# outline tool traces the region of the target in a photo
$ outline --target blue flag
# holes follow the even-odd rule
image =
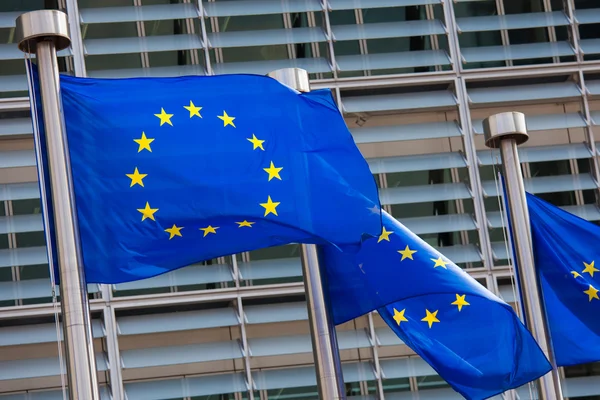
[[[535,196],[528,193],[527,200],[530,217],[534,255],[542,291],[549,329],[557,365],[564,366],[600,361],[600,265],[594,262],[600,260],[600,227],[548,203]]]
[[[92,79],[60,76],[62,97],[86,278],[88,283],[118,283],[147,278],[198,262],[234,253],[295,242],[341,245],[359,244],[364,234],[377,235],[381,230],[381,215],[377,187],[366,162],[358,151],[329,90],[300,93],[268,77],[249,75],[225,75],[210,77]]]
[[[339,324],[376,309],[389,326],[403,341],[426,361],[458,392],[468,399],[483,399],[522,385],[539,377],[551,370],[550,364],[533,338],[510,306],[491,293],[465,272],[384,211],[382,233],[377,237],[366,240],[358,253],[343,253],[333,248],[325,248],[324,254],[328,291],[335,323]]]

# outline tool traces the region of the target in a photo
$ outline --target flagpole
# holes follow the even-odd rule
[[[502,161],[502,168],[506,189],[506,197],[510,219],[510,227],[516,266],[518,270],[519,284],[522,308],[524,312],[524,322],[544,353],[553,365],[553,370],[538,380],[538,400],[554,400],[563,398],[561,391],[560,378],[554,360],[549,333],[543,308],[535,269],[530,228],[530,222],[517,146],[527,141],[528,137],[525,118],[524,114],[516,112],[505,112],[489,116],[483,123],[486,147],[500,149]]]
[[[69,159],[60,94],[59,73],[56,52],[69,47],[70,40],[66,13],[54,10],[39,10],[20,15],[16,21],[16,35],[19,49],[26,53],[36,54],[43,112],[54,220],[55,236],[60,280],[60,296],[67,371],[67,380],[70,400],[100,400],[94,354],[87,289],[82,264],[69,163]],[[36,96],[32,91],[29,96]],[[48,243],[49,252],[52,246]]]
[[[315,245],[301,244],[301,256],[309,320],[317,379],[319,398],[329,400],[338,400],[346,398],[335,328],[331,318],[325,292],[323,288],[323,275],[320,267],[318,249]],[[286,68],[270,72],[268,76],[300,92],[310,92],[310,87],[308,71],[297,68]]]

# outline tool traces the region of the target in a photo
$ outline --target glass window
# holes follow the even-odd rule
[[[329,18],[332,28],[338,25],[350,25],[357,24],[356,14],[354,10],[335,10],[330,12],[329,13]],[[336,56],[350,55],[361,54],[360,43],[358,40],[343,40],[345,41],[336,40],[334,43],[334,51]]]
[[[558,176],[571,174],[571,168],[568,160],[560,160],[558,161],[541,162],[533,163],[529,163],[529,167],[532,178],[537,177]],[[571,191],[569,192],[543,193],[538,193],[535,195],[555,205],[559,206],[576,205],[575,193]]]
[[[366,8],[359,10],[340,10],[330,12],[330,20],[335,38],[334,51],[341,71],[340,76],[353,76],[365,74],[374,75],[423,72],[435,70],[437,60],[444,60],[439,54],[423,53],[422,51],[439,48],[448,53],[446,37],[439,31],[443,23],[429,18],[443,19],[443,11],[441,5],[419,5],[402,7]],[[422,52],[407,58],[401,54],[409,51]],[[451,68],[447,59],[440,63],[446,69]],[[395,37],[395,31],[403,32]],[[347,37],[342,39],[342,35]]]
[[[347,382],[349,383],[345,383],[346,392],[346,396],[359,396],[362,394],[360,384],[359,382]]]
[[[433,15],[443,20],[443,11],[441,5],[427,6],[423,5],[417,6],[394,7],[363,10],[363,20],[365,24],[371,23],[404,22],[423,21],[428,20],[427,13],[427,7],[433,7],[434,10]],[[377,39],[371,39],[367,40],[367,49],[369,54],[374,54],[398,52],[431,50],[433,49],[432,38],[438,39],[446,36],[444,35],[412,35],[408,37]],[[397,69],[388,69],[373,71],[377,74],[426,72],[435,70],[435,65],[429,65],[399,70]],[[447,46],[440,46],[438,47],[447,51]]]
[[[458,204],[459,200],[443,200],[441,201],[425,202],[410,204],[399,204],[391,205],[391,212],[394,217],[399,219],[421,217],[430,217],[457,214],[462,214],[458,208]],[[405,187],[444,184],[452,183],[451,169],[442,169],[440,170],[420,171],[393,173],[386,174],[388,187]],[[427,232],[417,232],[417,234],[431,245],[435,247],[440,247],[464,244],[459,231]],[[466,212],[464,215],[468,219],[469,210],[473,208],[471,199],[461,200]]]
[[[130,68],[142,68],[141,54],[119,54],[117,55],[108,55],[86,56],[86,67],[88,71],[101,70],[123,69]]]
[[[556,26],[548,28],[541,27],[539,28],[517,29],[508,30],[508,37],[511,45],[534,43],[542,43],[551,41],[549,35],[551,30],[556,36],[556,40],[561,41],[568,40],[568,26]],[[530,0],[517,2],[504,0],[504,10],[506,15],[518,14],[537,13],[545,12],[544,4],[544,0]],[[514,60],[513,65],[521,65],[547,63],[553,62],[551,58],[541,58],[532,60]],[[565,61],[573,61],[575,57],[565,57]],[[562,4],[550,11],[563,9]]]
[[[49,2],[44,0],[4,0],[0,2],[0,12],[28,11],[32,11],[47,8],[57,8],[55,7],[48,7],[48,3],[54,3],[54,1]]]
[[[94,0],[78,0],[79,8],[92,8],[109,7],[134,6],[134,0],[104,0],[100,1]],[[145,1],[142,2],[145,6],[148,0],[144,0]]]
[[[419,390],[428,389],[449,387],[448,383],[442,379],[439,375],[434,375],[432,376],[422,376],[416,378],[417,382],[417,386]]]
[[[250,257],[249,257],[251,261],[266,260],[299,257],[300,255],[300,244],[288,244],[290,245],[277,246],[266,248],[256,250],[249,252]]]
[[[13,280],[13,272],[12,268],[8,267],[0,267],[0,282],[7,282]],[[0,250],[9,249],[9,234],[0,234]],[[0,217],[6,216],[5,208],[6,204],[3,200],[0,204]],[[15,305],[15,301],[0,301],[0,307],[13,306]]]
[[[116,297],[133,296],[148,295],[154,294],[169,293],[173,290],[171,287],[163,287],[161,288],[140,289],[130,290],[116,290],[112,295]]]
[[[426,19],[426,15],[420,9],[424,11],[424,7],[414,6],[409,6],[405,7],[393,7],[368,9],[362,10],[363,20],[364,24],[393,22],[402,22],[410,20],[415,20]],[[385,53],[418,50],[425,50],[425,43],[427,40],[425,36],[417,36],[415,37],[389,38],[381,39],[369,39],[366,41],[369,54],[380,53]]]
[[[295,58],[308,58],[327,57],[328,53],[328,46],[326,42],[321,42],[317,43],[302,43],[294,44]],[[291,24],[292,28],[300,28],[311,27],[310,20],[310,16],[314,16],[314,27],[324,29],[322,13],[318,12],[316,13],[291,13],[290,16]]]
[[[84,24],[82,27],[82,33],[83,39],[111,39],[115,38],[138,37],[138,32],[136,22],[129,21],[127,22],[122,22],[106,24]]]
[[[141,0],[141,4],[144,6],[149,5],[161,5],[174,4],[181,3],[184,1],[180,0]],[[120,0],[121,3],[126,2],[133,1],[131,0]]]
[[[600,23],[592,23],[588,24],[577,24],[580,38],[583,45],[591,40],[600,38]],[[592,9],[600,10],[600,4],[595,0],[574,0],[575,8],[575,13],[585,13],[585,10]],[[586,60],[595,60],[600,59],[600,55],[595,51],[589,51],[584,56]],[[595,46],[588,46],[593,49]]]
[[[467,63],[466,68],[496,67],[508,65],[526,65],[555,62],[554,56],[559,58],[555,61],[574,61],[575,57],[570,49],[569,40],[569,28],[566,24],[566,19],[562,18],[558,12],[553,18],[549,18],[553,11],[563,11],[562,2],[553,0],[546,3],[552,8],[546,11],[543,0],[527,0],[519,1],[503,0],[502,10],[497,11],[495,1],[461,2],[455,5],[458,26],[461,31],[459,38],[464,58]],[[539,43],[549,43],[558,41],[561,45],[547,46],[538,46]],[[510,46],[510,52],[494,48],[502,45]],[[521,19],[527,14],[532,14],[530,21]],[[528,25],[532,28],[510,29],[518,26]],[[513,25],[517,18],[521,18],[518,25]],[[492,24],[494,30],[489,30],[488,24]],[[503,10],[504,16],[500,16]]]
[[[88,24],[82,25],[82,37],[84,41],[85,48],[87,39],[113,39],[138,37],[138,31],[136,22],[121,22],[123,23],[100,24]],[[112,54],[92,55],[86,56],[86,68],[91,71],[96,70],[114,69],[135,68],[142,68],[142,62],[140,53],[130,53],[128,54]]]
[[[160,67],[192,64],[191,60],[198,57],[199,50],[181,50],[179,51],[153,52],[148,53],[150,67]],[[186,24],[186,20],[182,19],[175,20],[144,21],[144,30],[145,36],[181,35],[196,32],[194,31],[189,31]],[[153,4],[165,4],[165,2],[160,0],[149,2]],[[198,59],[203,61],[203,56]],[[196,54],[193,57],[192,53]]]
[[[235,400],[235,395],[234,393],[230,393],[228,394],[219,394],[204,396],[198,396],[190,397],[190,400]]]
[[[578,170],[580,174],[591,174],[592,164],[594,161],[591,159],[578,159],[577,164]],[[594,204],[596,200],[596,195],[595,190],[583,190],[582,192],[583,196],[584,204]]]
[[[490,220],[498,215],[502,211],[501,203],[502,199],[498,196],[484,197],[483,198],[486,215]],[[499,170],[497,166],[489,165],[479,167],[480,178],[482,182],[494,182],[498,180],[498,174]],[[489,229],[490,240],[492,243],[497,242],[505,242],[506,232],[503,227],[494,227]]]
[[[262,266],[251,263],[255,262],[274,260],[282,259],[281,260],[297,259],[298,263],[300,262],[300,254],[301,244],[288,244],[288,245],[269,247],[248,252],[248,258],[250,261],[249,270],[263,268]],[[276,284],[297,282],[301,282],[303,278],[300,270],[296,271],[299,272],[293,276],[289,276],[291,267],[286,267],[279,277],[259,279],[252,279],[252,281],[242,281],[242,284],[247,285],[259,285]],[[237,254],[238,263],[242,261],[242,254]],[[265,266],[265,268],[269,268],[269,266]]]
[[[175,282],[167,281],[160,281],[167,286],[164,286],[123,290],[117,290],[114,292],[114,296],[118,297],[156,294],[174,292],[184,292],[204,290],[212,290],[220,288],[234,287],[235,283],[231,281],[223,282],[214,282],[190,284],[181,284],[182,282],[180,278],[176,283],[179,285],[175,285]],[[193,276],[198,276],[202,274],[202,266],[207,266],[220,264],[217,259],[213,259],[184,268],[194,268],[196,270]],[[229,268],[229,266],[220,266],[224,268]],[[182,270],[177,270],[173,273],[175,273]],[[153,286],[150,282],[148,286]],[[154,278],[148,278],[149,281]]]
[[[476,2],[462,2],[454,3],[454,7],[455,15],[460,27],[460,18],[485,17],[498,15],[495,1],[478,1]],[[469,49],[477,47],[498,46],[502,45],[502,40],[500,31],[470,31],[466,32],[461,32],[458,37],[461,48]],[[500,61],[493,61],[489,62],[471,62],[465,65],[466,68],[487,68],[505,66],[504,62]]]
[[[281,389],[275,389],[267,390],[267,400],[287,400],[291,399],[302,400],[319,400],[317,386],[310,386],[308,387],[289,388]]]
[[[18,97],[27,96],[26,86],[25,69],[24,62],[22,58],[11,60],[0,60],[0,98]],[[0,3],[0,13],[7,12],[24,12],[37,10],[47,8],[52,9],[56,9],[57,5],[55,0],[46,1],[42,0],[2,0]],[[16,48],[15,35],[15,27],[9,28],[0,28],[0,45],[14,43]],[[2,78],[5,76],[12,76],[16,74],[21,82],[21,86],[16,84],[15,78],[8,78],[10,83],[10,88],[2,88],[3,84]],[[17,90],[22,88],[24,90]]]
[[[113,39],[135,38],[139,36],[146,37],[194,34],[199,32],[199,24],[196,18],[190,25],[183,18],[174,20],[158,20],[137,22],[133,21],[105,24],[86,24],[82,26],[82,35],[84,39],[84,46],[86,40],[99,39]],[[133,53],[121,54],[91,55],[86,58],[87,70],[141,68],[145,59],[148,67],[163,67],[203,63],[204,58],[197,49],[188,50],[148,52],[147,56],[142,54],[144,46],[131,51]],[[142,1],[142,6],[149,6],[163,4],[175,4],[175,1],[154,0]],[[134,6],[132,1],[120,1],[112,6]],[[183,42],[187,40],[184,35],[177,39]],[[95,3],[91,3],[86,6],[96,7]],[[93,42],[96,47],[98,42]],[[111,52],[107,47],[106,52]]]
[[[258,31],[281,29],[285,29],[283,15],[279,14],[272,14],[270,15],[257,15],[245,16],[219,17],[215,19],[211,19],[211,24],[214,32],[226,33],[231,32]],[[222,53],[222,62],[226,63],[231,62],[238,62],[288,59],[288,51],[286,45],[253,45],[255,46],[235,47],[230,47],[219,49]],[[274,32],[271,34],[280,34]],[[216,63],[214,59],[211,62]]]
[[[12,201],[12,211],[13,215],[24,215],[37,214],[41,214],[41,204],[40,199],[27,199],[23,200],[18,200]]]
[[[391,379],[382,379],[382,385],[384,393],[388,393],[403,392],[410,391],[410,378],[395,378]]]
[[[37,232],[21,232],[15,234],[17,246],[18,248],[32,247],[45,246],[45,237],[43,231],[39,231]]]
[[[596,376],[600,375],[600,362],[571,366],[565,367],[564,368],[565,377],[568,378],[582,377],[591,376]]]

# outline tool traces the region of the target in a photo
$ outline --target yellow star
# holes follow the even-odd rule
[[[136,210],[142,213],[142,221],[143,221],[148,218],[155,221],[155,219],[153,214],[159,210],[160,209],[152,209],[149,204],[147,201],[145,208]]]
[[[242,221],[244,222],[237,222],[235,223],[239,225],[238,228],[245,227],[252,227],[253,224],[255,224],[255,222],[249,222],[246,220]]]
[[[145,149],[149,151],[150,152],[152,152],[150,145],[155,139],[153,138],[147,138],[144,132],[142,132],[142,137],[139,139],[134,139],[134,143],[135,142],[139,145],[138,152],[138,153]]]
[[[571,271],[571,274],[575,277],[573,278],[581,277],[581,275],[576,271]]]
[[[161,113],[159,114],[153,114],[160,119],[160,126],[161,126],[166,123],[172,126],[173,126],[172,121],[171,123],[170,118],[174,115],[172,114],[167,114],[163,108],[161,108]]]
[[[414,260],[412,256],[412,255],[418,251],[414,250],[411,250],[408,245],[407,245],[404,250],[400,250],[396,252],[400,253],[402,256],[401,262],[402,261],[407,258]]]
[[[460,312],[461,311],[463,306],[467,306],[471,304],[465,300],[466,295],[460,295],[456,294],[456,300],[450,304],[455,305],[458,307],[458,311]]]
[[[442,257],[441,256],[437,259],[432,259],[434,258],[430,259],[435,262],[434,268],[438,267],[442,267],[445,269],[447,269],[446,265],[448,262],[443,261]]]
[[[209,233],[216,234],[216,229],[219,229],[219,227],[214,227],[210,225],[208,227],[204,228],[200,228],[204,233],[203,237],[206,237]]]
[[[197,116],[201,118],[200,111],[203,108],[201,107],[196,107],[190,99],[190,105],[188,106],[184,106],[185,109],[189,111],[190,115],[190,118],[194,117],[192,116]]]
[[[426,317],[425,317],[420,321],[428,322],[430,328],[432,327],[433,323],[438,323],[440,322],[438,318],[437,320],[437,316],[438,310],[434,311],[433,313],[426,309]]]
[[[274,178],[281,180],[281,176],[280,178],[279,173],[283,168],[283,167],[276,168],[274,165],[274,164],[271,160],[270,167],[268,168],[264,168],[264,172],[265,171],[269,174],[269,178],[268,181],[269,181]]]
[[[226,127],[228,125],[230,125],[234,127],[235,128],[233,121],[236,118],[234,117],[230,117],[224,110],[224,112],[223,116],[218,116],[218,118],[222,120],[224,123],[224,127]]]
[[[253,135],[252,139],[248,138],[246,139],[249,141],[253,144],[253,150],[259,148],[264,151],[263,142],[264,144],[265,140],[259,140],[253,133]]]
[[[126,174],[126,176],[130,178],[131,182],[130,187],[133,187],[135,184],[139,184],[140,186],[144,187],[143,181],[142,180],[148,175],[139,173],[138,168],[136,167],[133,174]]]
[[[594,298],[600,300],[598,293],[599,291],[592,286],[593,285],[589,285],[589,289],[583,292],[586,293],[589,297],[589,301],[591,302]]]
[[[408,321],[404,315],[406,309],[399,311],[394,308],[394,314],[393,318],[399,326],[401,322],[408,322]]]
[[[384,228],[383,226],[381,235],[380,235],[377,243],[381,242],[383,240],[390,241],[389,236],[389,235],[393,233],[393,231],[387,231],[385,227]]]
[[[271,213],[277,216],[278,216],[276,208],[280,203],[281,202],[273,202],[269,195],[267,203],[260,203],[261,206],[265,208],[265,213],[264,215],[265,217]]]
[[[170,240],[176,236],[182,237],[181,230],[184,227],[177,227],[175,223],[172,227],[172,228],[165,229],[165,232],[168,232],[170,235],[169,240]]]
[[[596,272],[600,271],[594,267],[594,261],[593,261],[589,264],[588,264],[584,262],[585,268],[582,272],[583,273],[589,273],[592,278],[594,276],[594,272]]]

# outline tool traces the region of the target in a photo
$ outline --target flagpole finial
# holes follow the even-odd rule
[[[63,12],[56,10],[38,10],[19,15],[16,20],[16,30],[15,34],[19,49],[24,52],[34,54],[37,50],[37,43],[44,41],[53,41],[57,52],[70,46],[71,42],[69,33],[67,15]]]
[[[500,142],[505,139],[514,139],[517,145],[525,143],[529,138],[527,131],[525,116],[523,113],[517,112],[505,112],[492,115],[483,121],[483,127],[486,146],[490,148],[500,148]]]
[[[310,92],[309,76],[307,71],[303,69],[297,68],[285,68],[281,69],[275,70],[266,75],[300,92]]]

